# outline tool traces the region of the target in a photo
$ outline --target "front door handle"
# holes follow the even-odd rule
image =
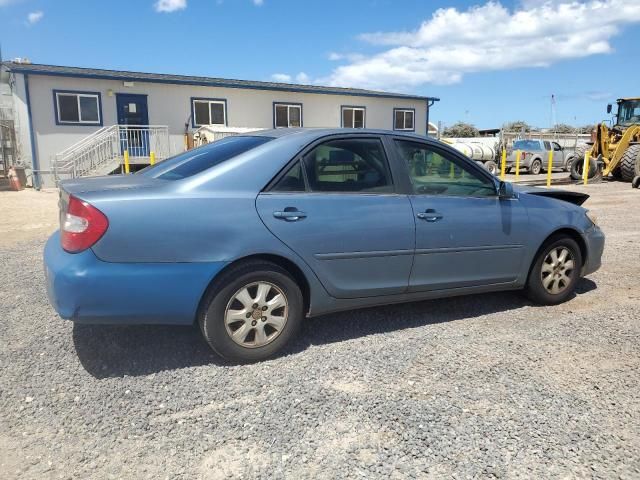
[[[274,211],[273,216],[278,219],[280,219],[291,222],[297,221],[306,218],[307,214],[304,212],[291,207],[287,207],[282,211]]]
[[[420,219],[425,220],[429,222],[435,222],[443,218],[443,215],[437,212],[433,209],[428,209],[424,211],[426,212],[419,212],[416,216]]]

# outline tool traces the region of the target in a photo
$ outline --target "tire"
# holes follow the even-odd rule
[[[304,302],[300,288],[286,270],[275,264],[265,261],[247,261],[232,267],[221,275],[208,290],[203,299],[198,317],[201,330],[206,341],[218,355],[234,363],[248,363],[268,359],[276,354],[297,334],[303,318]],[[280,295],[284,300],[285,306],[269,310],[268,303]],[[230,335],[239,333],[236,341]],[[244,298],[244,303],[236,298]],[[229,322],[225,318],[228,313]],[[251,306],[248,302],[255,302]]]
[[[538,159],[534,159],[531,163],[529,169],[529,173],[534,175],[538,175],[541,173],[542,169],[542,162]]]
[[[640,145],[630,145],[623,154],[620,164],[620,171],[622,180],[626,182],[631,182],[636,176],[640,175]]]
[[[582,174],[584,165],[584,160],[580,160],[579,158],[575,158],[571,165],[571,171],[570,175],[573,180],[581,181],[583,178]],[[601,178],[602,172],[598,167],[597,161],[591,157],[589,164],[588,180],[597,180]]]
[[[498,171],[498,167],[496,163],[493,161],[488,161],[484,163],[484,168],[488,171],[493,175],[497,175]]]
[[[573,162],[575,159],[575,157],[569,157],[566,161],[562,170],[565,172],[570,172],[571,170],[571,166]]]
[[[543,305],[556,305],[564,302],[572,296],[580,276],[583,260],[579,246],[572,238],[566,235],[556,235],[549,238],[539,250],[530,271],[525,290],[527,297],[535,303]],[[566,251],[565,260],[561,261],[562,251]],[[573,263],[571,268],[568,262],[569,258]],[[549,275],[558,275],[549,280]],[[552,262],[555,257],[558,261],[556,263]]]
[[[581,145],[576,147],[574,154],[568,159],[567,164],[567,169],[570,173],[571,178],[574,180],[581,180],[582,178],[581,171],[582,173],[582,167],[580,167],[579,172],[581,173],[577,173],[577,169],[576,160],[584,162],[584,157],[586,153],[591,147],[586,145]]]
[[[636,176],[632,181],[632,188],[640,188],[640,175],[638,176]]]

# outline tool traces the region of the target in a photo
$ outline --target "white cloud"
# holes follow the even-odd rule
[[[169,13],[187,8],[187,0],[158,0],[154,5],[155,10],[158,12],[162,12]]]
[[[0,7],[3,7],[13,3],[15,3],[19,0],[0,0]]]
[[[311,83],[311,79],[305,72],[301,72],[296,75],[296,82],[299,83],[303,84],[307,84]]]
[[[331,54],[329,58],[335,60],[348,60],[347,64],[337,67],[330,75],[318,81],[332,85],[385,89],[406,89],[425,83],[447,84],[459,82],[466,73],[533,67],[545,67],[564,60],[613,52],[609,42],[624,25],[640,22],[640,2],[620,0],[591,0],[587,1],[567,0],[525,0],[518,8],[511,10],[494,1],[462,11],[452,8],[440,9],[413,31],[367,33],[359,37],[366,42],[381,48],[381,52],[360,58],[348,58],[340,54]]]
[[[44,11],[34,11],[36,12],[32,12],[27,15],[27,22],[29,25],[33,25],[37,23],[42,19],[44,15]]]
[[[271,79],[276,82],[289,83],[291,83],[292,79],[291,75],[286,74],[282,73],[276,73],[271,75]]]
[[[270,76],[271,80],[276,82],[287,83],[293,83],[293,82],[301,84],[309,84],[313,83],[311,77],[304,72],[299,72],[295,77],[289,74],[283,73],[275,73]]]
[[[262,6],[264,4],[264,0],[253,0],[253,4],[257,6]]]

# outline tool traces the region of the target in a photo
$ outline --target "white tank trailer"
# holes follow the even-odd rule
[[[497,138],[493,137],[487,137],[485,138],[442,138],[441,141],[443,141],[483,166],[494,175],[498,173],[499,149],[499,143]]]

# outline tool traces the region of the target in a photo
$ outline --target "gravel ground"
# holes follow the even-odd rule
[[[608,240],[603,269],[580,283],[577,296],[566,304],[554,307],[536,307],[511,292],[347,312],[306,321],[301,336],[284,356],[268,362],[240,367],[226,365],[212,355],[194,327],[87,327],[60,320],[46,301],[40,257],[46,234],[41,228],[32,229],[31,238],[16,234],[14,242],[0,242],[0,476],[5,479],[18,478],[363,478],[640,478],[640,207],[640,193],[626,185],[613,183],[588,186],[590,208],[597,213]],[[37,216],[30,197],[0,212],[0,225],[11,222],[7,215]],[[22,194],[0,192],[0,206],[11,197]]]

